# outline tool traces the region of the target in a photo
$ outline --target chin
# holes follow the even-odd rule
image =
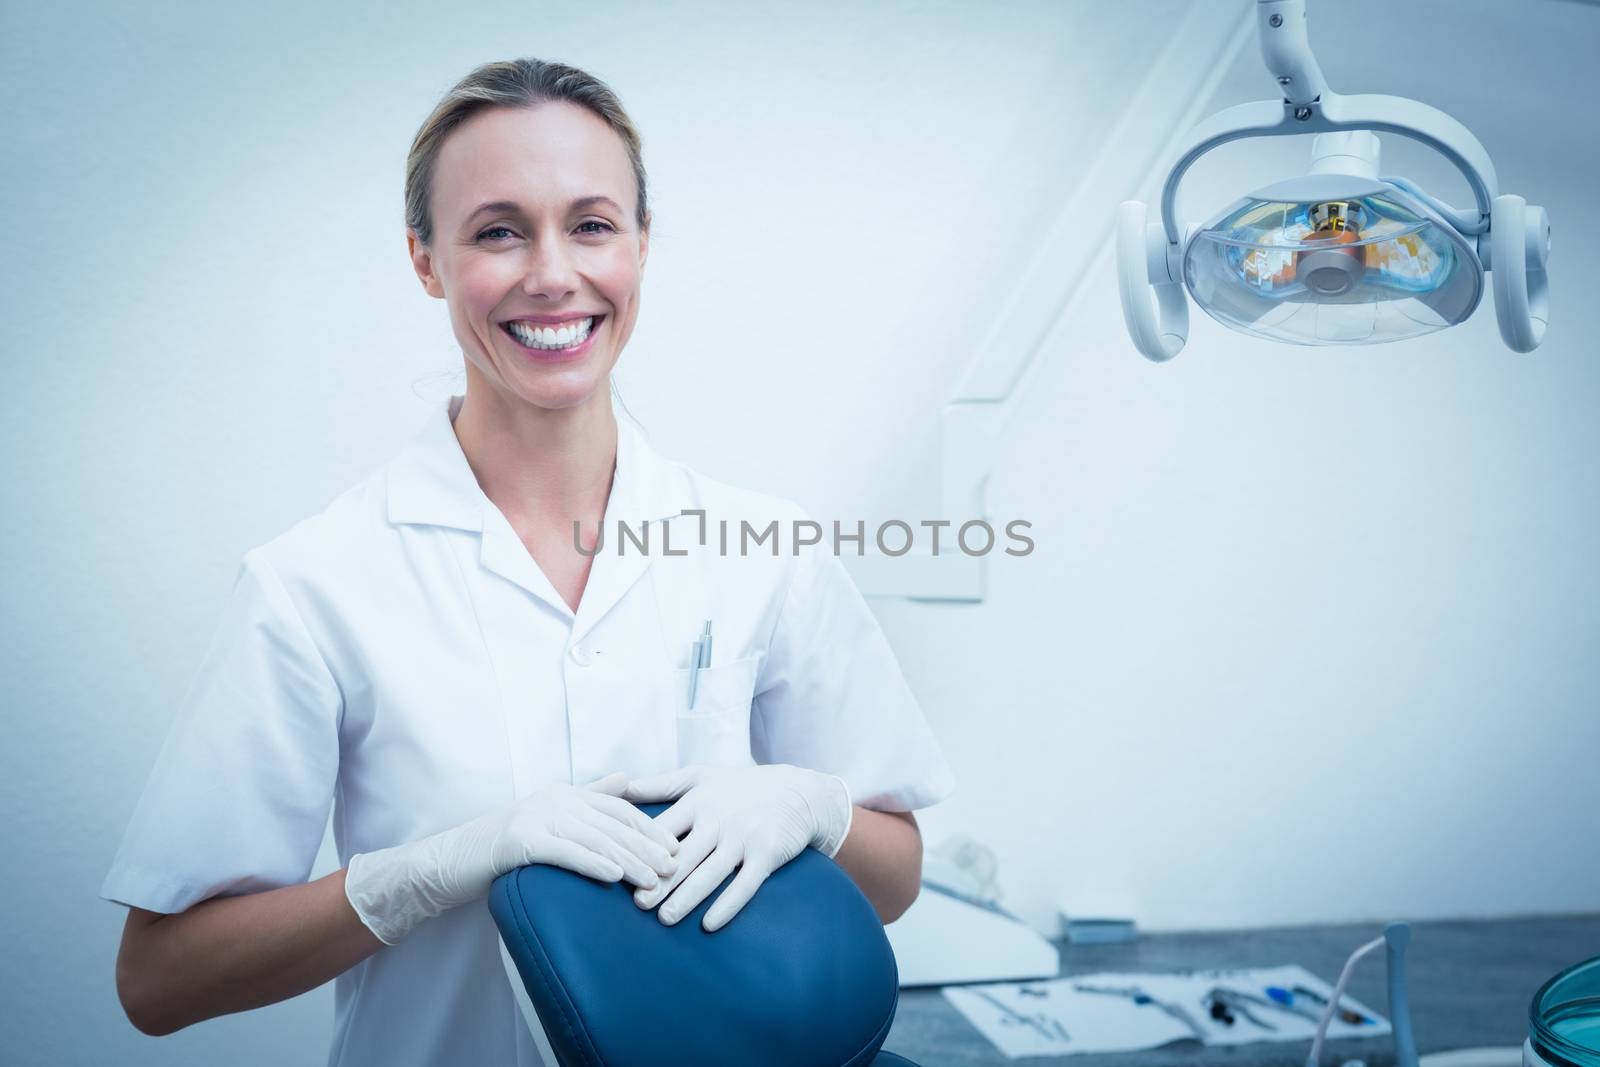
[[[555,410],[574,408],[592,400],[598,392],[607,392],[609,366],[603,366],[591,356],[557,369],[553,367],[536,368],[505,361],[497,354],[486,365],[482,360],[468,359],[469,366],[476,370],[480,383],[505,397],[540,409]]]
[[[587,379],[574,382],[559,382],[547,381],[538,383],[522,382],[515,383],[513,390],[520,399],[533,406],[550,410],[557,410],[578,407],[593,399],[597,393],[603,390],[606,383],[604,378],[597,380]]]

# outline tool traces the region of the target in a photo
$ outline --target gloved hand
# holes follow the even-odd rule
[[[673,837],[688,833],[679,851],[677,872],[656,887],[642,887],[634,893],[635,902],[645,910],[663,903],[657,916],[670,926],[696,908],[737,865],[741,870],[707,913],[701,925],[709,932],[722,928],[748,902],[768,876],[810,846],[833,858],[850,830],[853,808],[846,783],[835,776],[783,763],[734,768],[689,767],[630,782],[622,796],[633,802],[678,801],[655,818],[655,824]]]
[[[620,797],[628,780],[620,771],[583,787],[555,783],[541,788],[513,804],[456,827],[413,842],[351,857],[346,873],[345,896],[364,924],[385,944],[395,945],[417,924],[455,906],[486,897],[495,877],[522,866],[541,863],[563,867],[604,882],[628,881],[647,890],[658,885],[658,876],[674,874],[678,841],[645,814]]]

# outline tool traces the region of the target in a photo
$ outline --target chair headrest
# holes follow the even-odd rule
[[[872,905],[836,863],[810,848],[768,878],[736,917],[713,934],[700,926],[707,910],[732,880],[732,875],[691,913],[669,927],[634,903],[629,883],[603,883],[549,864],[523,867],[497,878],[488,897],[490,910],[562,1067],[631,1067],[636,1064],[747,1067],[861,1067],[871,1063],[890,1028],[898,998],[898,976],[891,948]],[[654,817],[668,806],[651,803],[639,807]]]

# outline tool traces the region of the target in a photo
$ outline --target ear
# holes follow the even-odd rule
[[[406,233],[407,247],[413,266],[427,293],[436,298],[443,299],[445,294],[442,285],[435,270],[432,253],[417,237],[414,230],[407,228]]]
[[[649,229],[653,214],[647,214],[644,226],[640,232],[639,269],[642,276],[648,254],[649,236]]]

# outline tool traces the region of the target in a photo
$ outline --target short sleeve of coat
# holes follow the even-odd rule
[[[272,566],[257,549],[245,554],[211,643],[177,713],[100,892],[101,898],[162,913],[178,912],[212,896],[243,894],[307,881],[323,838],[339,766],[338,725],[342,707],[341,692]]]
[[[836,554],[814,550],[803,554],[787,592],[758,680],[752,707],[752,752],[758,763],[788,763],[837,775],[848,784],[853,802],[874,810],[909,811],[935,804],[954,792],[954,777],[878,623]]]

